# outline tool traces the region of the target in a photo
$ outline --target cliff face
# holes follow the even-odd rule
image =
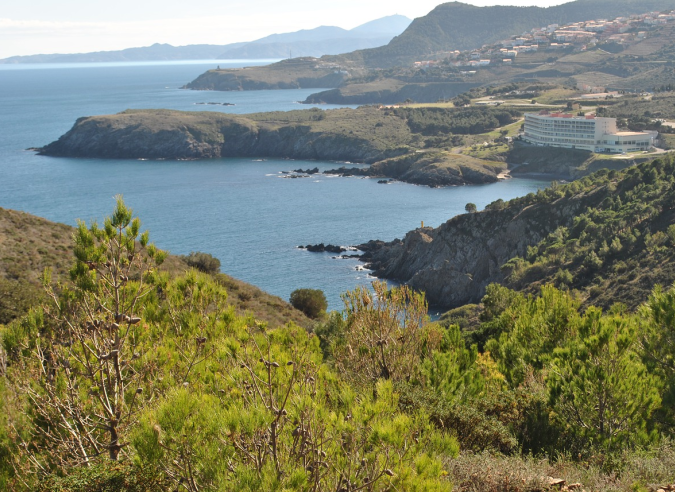
[[[503,281],[505,277],[500,267],[514,256],[525,256],[528,246],[536,244],[560,226],[569,226],[577,212],[605,196],[597,193],[560,199],[552,203],[535,204],[527,207],[508,206],[504,209],[457,216],[435,229],[427,228],[410,231],[403,239],[387,243],[372,242],[362,246],[366,252],[362,257],[375,271],[376,276],[406,282],[414,288],[425,292],[430,303],[442,307],[454,307],[479,301],[490,283]]]

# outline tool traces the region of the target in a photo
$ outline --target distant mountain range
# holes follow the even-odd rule
[[[386,68],[405,65],[442,51],[475,49],[537,27],[603,18],[614,18],[620,16],[672,9],[675,5],[674,0],[578,0],[549,8],[502,6],[480,7],[458,2],[441,4],[425,16],[415,19],[401,35],[394,38],[386,46],[358,51],[336,57],[334,61],[349,62],[371,68]]]
[[[399,15],[393,15],[371,21],[350,30],[332,26],[325,26],[289,33],[275,34],[250,42],[243,42],[224,45],[210,45],[206,44],[179,46],[158,43],[147,47],[131,48],[122,50],[72,54],[44,54],[25,56],[16,56],[0,60],[2,64],[19,63],[64,63],[97,62],[152,61],[214,59],[265,59],[310,56],[317,57],[325,55],[332,55],[383,46],[400,34],[410,25],[412,19]]]

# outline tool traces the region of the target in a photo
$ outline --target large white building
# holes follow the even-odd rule
[[[539,113],[526,113],[523,140],[536,145],[579,149],[597,152],[607,152],[618,153],[647,150],[653,146],[656,132],[618,132],[615,118],[596,117],[595,115],[575,116],[571,114],[543,111]]]

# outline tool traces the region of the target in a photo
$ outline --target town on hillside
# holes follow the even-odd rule
[[[501,41],[493,45],[485,45],[480,49],[462,52],[458,50],[436,53],[434,59],[413,62],[415,67],[424,68],[446,63],[456,67],[483,67],[496,64],[509,65],[521,54],[542,51],[552,51],[571,50],[575,52],[582,52],[601,44],[614,43],[620,46],[648,38],[655,28],[673,23],[675,19],[675,10],[666,13],[654,12],[632,15],[628,17],[618,17],[612,20],[602,19],[591,20],[563,25],[553,24],[536,28]],[[592,92],[604,92],[604,88],[600,87],[587,86],[580,89]],[[462,74],[469,75],[476,73],[469,71]]]

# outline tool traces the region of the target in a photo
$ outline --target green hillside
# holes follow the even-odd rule
[[[541,285],[553,284],[572,291],[586,305],[597,305],[607,308],[617,301],[633,308],[644,302],[655,285],[667,286],[675,282],[675,258],[672,254],[675,237],[673,206],[675,202],[675,158],[670,154],[621,171],[606,169],[565,185],[556,184],[548,189],[506,202],[499,200],[487,206],[485,211],[457,216],[435,229],[428,228],[411,231],[401,240],[365,245],[365,258],[377,276],[407,283],[426,294],[431,302],[442,307],[454,307],[479,302],[489,284],[500,283],[521,291],[535,293]]]
[[[73,234],[72,283],[66,286],[45,279],[47,296],[28,315],[0,328],[0,489],[21,492],[166,491],[268,491],[490,491],[527,492],[556,490],[669,491],[675,482],[675,396],[674,341],[675,290],[654,289],[636,313],[618,305],[606,311],[586,306],[573,291],[546,286],[529,296],[495,285],[488,287],[476,331],[462,333],[457,325],[429,322],[425,297],[405,287],[389,289],[382,281],[344,294],[345,307],[307,330],[291,322],[276,326],[227,305],[237,288],[196,269],[173,275],[160,269],[168,256],[156,248],[122,200],[101,226],[81,224]],[[638,206],[660,193],[670,197],[675,163],[667,159],[621,173],[596,175],[572,187],[559,187],[491,209],[505,210],[578,199],[617,198],[603,208],[618,214],[603,221],[593,216],[598,229],[581,231],[594,238],[579,241],[582,248],[603,237],[615,220],[632,219],[624,228],[634,234],[651,223],[652,233],[647,248],[673,249],[654,238],[664,212],[672,208],[669,198],[656,203],[653,211]],[[626,257],[640,254],[639,240],[625,250]],[[471,215],[485,221],[490,212]],[[626,199],[626,209],[616,203],[619,197]]]

